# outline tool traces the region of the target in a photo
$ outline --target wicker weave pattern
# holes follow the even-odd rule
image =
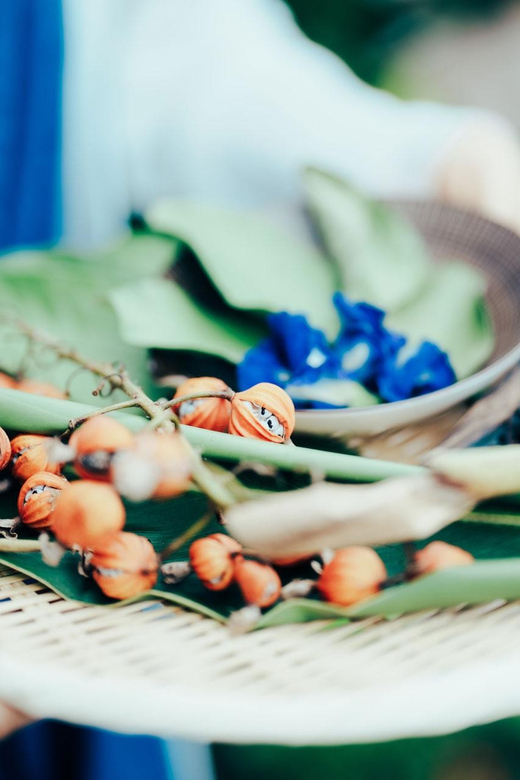
[[[43,586],[5,568],[0,571],[0,654],[59,682],[60,675],[69,674],[69,682],[77,676],[84,684],[123,683],[131,699],[132,687],[144,684],[164,694],[170,690],[173,708],[179,694],[213,699],[218,717],[218,703],[238,694],[254,708],[272,702],[274,719],[280,697],[312,709],[313,701],[330,695],[334,697],[373,696],[393,685],[416,683],[418,693],[425,679],[430,684],[457,670],[466,671],[475,663],[490,662],[496,668],[520,647],[520,603],[495,602],[486,606],[420,613],[385,622],[375,618],[331,628],[325,621],[269,629],[231,638],[225,626],[161,601],[147,601],[115,609],[88,606],[64,600]],[[199,725],[199,739],[213,739],[216,727],[208,718]],[[135,711],[135,731],[150,731],[146,712]],[[48,715],[61,716],[51,704],[38,702],[37,712],[48,706]],[[5,694],[8,679],[0,680],[0,696]],[[128,729],[128,723],[111,722],[114,728]]]

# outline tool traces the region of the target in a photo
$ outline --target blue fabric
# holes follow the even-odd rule
[[[0,251],[23,246],[46,245],[53,243],[59,236],[61,225],[61,89],[63,54],[63,34],[61,0],[0,0],[0,147]]]

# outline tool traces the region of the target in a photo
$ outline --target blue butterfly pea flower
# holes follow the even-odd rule
[[[334,346],[334,353],[341,366],[342,375],[372,388],[377,384],[377,378],[384,361],[396,354],[405,343],[404,337],[392,333],[386,329],[383,323],[385,315],[385,311],[366,303],[352,303],[340,292],[334,295],[333,301],[341,321],[341,330]]]
[[[311,384],[326,376],[336,376],[339,370],[339,364],[332,352],[322,331],[311,327],[304,316],[282,312],[268,316],[268,324],[271,332],[268,338],[247,352],[242,362],[238,367],[238,385],[240,389],[247,389],[258,382],[265,381],[284,387],[290,382],[296,381],[301,384]]]
[[[379,393],[382,399],[389,402],[403,400],[435,391],[453,384],[457,379],[447,354],[436,345],[425,340],[410,357],[408,348],[401,349],[397,354],[389,356],[384,362],[379,373],[377,383]]]

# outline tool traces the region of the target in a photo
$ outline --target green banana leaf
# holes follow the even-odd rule
[[[323,171],[313,168],[309,168],[304,171],[303,180],[307,204],[311,215],[317,226],[325,248],[341,271],[341,288],[352,300],[369,302],[389,312],[397,310],[418,297],[428,284],[432,268],[425,245],[418,233],[404,218],[385,205],[371,200],[344,181]]]
[[[146,222],[152,230],[171,235],[185,242],[195,254],[208,275],[229,305],[238,309],[266,312],[286,311],[306,314],[313,325],[322,329],[332,338],[337,334],[339,322],[331,302],[333,293],[338,289],[338,270],[310,244],[293,238],[290,233],[272,224],[266,219],[247,212],[235,211],[195,203],[179,201],[163,201],[155,204],[146,212]]]
[[[1,313],[22,317],[27,323],[81,351],[86,356],[101,360],[122,362],[137,381],[151,393],[154,388],[148,368],[147,349],[131,345],[119,338],[116,316],[108,299],[108,291],[112,285],[134,280],[147,273],[162,273],[173,263],[177,244],[171,240],[154,236],[139,236],[126,239],[107,251],[87,258],[74,257],[58,252],[20,252],[3,258],[0,267],[0,309]],[[27,361],[28,375],[65,387],[74,370],[70,363],[54,360],[40,348]],[[25,339],[0,322],[0,336],[2,347],[0,354],[0,369],[16,373],[23,364],[27,346]],[[84,371],[76,374],[70,386],[72,397],[77,400],[88,400],[95,404],[91,393],[98,381]],[[96,403],[106,403],[101,398]]]
[[[112,290],[109,296],[118,318],[119,331],[125,343],[145,348],[157,348],[185,350],[215,355],[233,363],[239,363],[246,352],[268,333],[263,325],[238,314],[232,310],[216,313],[206,311],[174,281],[162,278],[150,278]]]

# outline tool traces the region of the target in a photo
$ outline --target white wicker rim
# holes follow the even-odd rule
[[[345,744],[444,733],[520,713],[520,602],[419,613],[387,622],[373,618],[331,629],[326,622],[279,627],[231,638],[225,626],[161,601],[143,602],[114,610],[63,600],[47,588],[3,567],[0,573],[0,698],[36,717],[50,717],[132,733],[143,733],[201,741],[286,744]]]

